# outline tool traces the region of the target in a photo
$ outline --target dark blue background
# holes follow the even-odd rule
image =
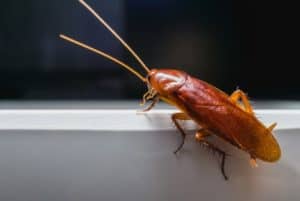
[[[194,0],[184,1],[158,0],[146,1],[130,0],[126,1],[118,0],[103,1],[89,0],[88,3],[103,16],[140,55],[148,66],[158,68],[179,68],[201,79],[206,80],[230,94],[238,86],[247,92],[251,98],[260,99],[300,99],[300,90],[298,69],[299,65],[296,42],[298,38],[295,29],[298,25],[296,13],[292,11],[294,6],[286,3],[264,3],[260,1],[216,0]],[[67,43],[58,38],[59,33],[67,34],[111,54],[142,71],[139,65],[112,35],[106,30],[75,0],[59,0],[45,1],[29,0],[25,1],[17,0],[1,2],[0,23],[1,27],[0,38],[0,98],[8,100],[89,99],[131,99],[140,98],[147,88],[136,78],[114,64],[98,56]]]

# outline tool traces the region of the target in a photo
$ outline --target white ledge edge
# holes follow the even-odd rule
[[[179,111],[175,110],[153,110],[142,114],[137,111],[132,109],[128,110],[104,110],[94,109],[82,110],[78,109],[74,110],[49,110],[37,109],[31,110],[22,109],[18,110],[0,110],[0,130],[84,130],[107,131],[143,131],[176,130],[170,118],[171,114]],[[300,129],[300,110],[255,110],[256,115],[264,124],[269,125],[274,122],[278,123],[276,130],[281,129]],[[183,124],[186,129],[196,129],[196,125],[191,121],[187,121]]]

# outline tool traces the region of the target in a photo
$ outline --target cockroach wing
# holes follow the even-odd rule
[[[195,78],[189,77],[183,86],[175,92],[173,98],[178,105],[180,105],[182,110],[194,120],[198,124],[205,127],[226,141],[249,153],[252,157],[267,161],[277,161],[280,157],[280,148],[276,140],[270,131],[258,120],[253,115],[246,112],[230,101],[229,100],[229,96],[220,90],[205,82]]]

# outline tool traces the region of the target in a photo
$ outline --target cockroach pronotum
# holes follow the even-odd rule
[[[132,73],[148,86],[148,91],[144,94],[142,104],[144,104],[148,101],[152,101],[150,105],[144,110],[144,112],[151,110],[160,99],[176,107],[180,112],[172,114],[171,118],[181,135],[181,142],[174,153],[177,153],[183,146],[185,141],[186,133],[179,123],[179,120],[193,120],[199,127],[195,135],[195,140],[207,147],[210,148],[221,155],[221,168],[222,174],[226,180],[228,179],[224,169],[227,154],[222,150],[207,140],[207,136],[212,135],[216,136],[236,147],[246,152],[250,155],[250,165],[257,167],[256,158],[268,162],[275,162],[279,160],[281,155],[281,148],[271,132],[277,124],[275,123],[266,128],[256,117],[246,94],[239,89],[228,95],[224,92],[210,84],[194,77],[181,70],[169,69],[149,69],[136,53],[130,47],[85,1],[79,0],[79,2],[97,18],[122,44],[135,58],[148,73],[145,77],[128,65],[112,56],[69,37],[61,34],[61,38],[100,55],[116,63],[125,68]]]

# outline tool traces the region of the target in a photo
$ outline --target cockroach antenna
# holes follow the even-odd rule
[[[99,22],[100,22],[115,36],[117,40],[119,40],[122,44],[136,59],[146,71],[147,72],[149,73],[150,71],[149,69],[141,59],[129,45],[121,38],[101,16],[92,8],[83,0],[79,0],[80,3],[93,15],[97,18]]]
[[[85,49],[89,50],[106,58],[120,65],[128,70],[135,75],[144,82],[146,82],[146,79],[140,74],[131,67],[123,62],[115,58],[114,57],[99,50],[89,46],[76,40],[69,37],[65,35],[61,34],[60,33],[59,37],[65,40],[81,47]]]

